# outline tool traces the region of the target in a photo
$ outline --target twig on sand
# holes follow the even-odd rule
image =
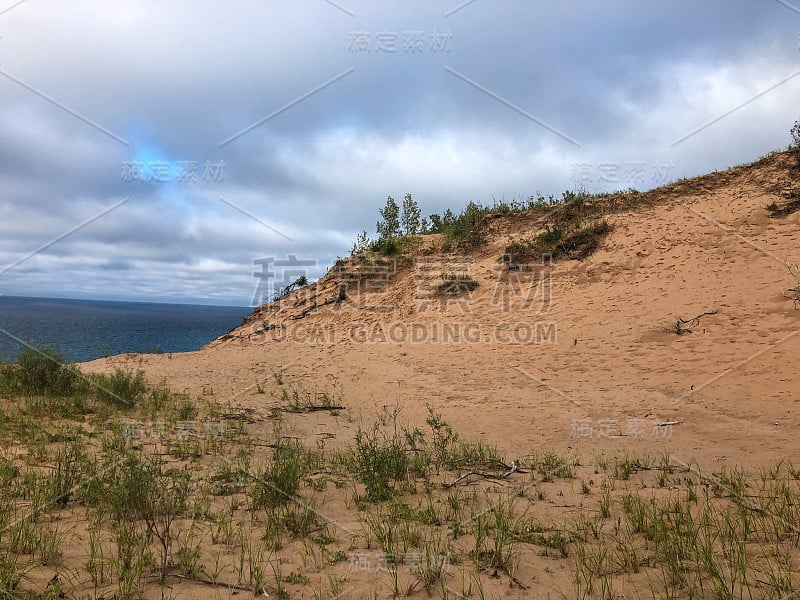
[[[685,333],[691,333],[694,327],[698,326],[702,317],[717,314],[718,310],[719,309],[713,308],[687,320],[678,317],[672,327],[672,331],[678,335],[681,335]]]
[[[266,589],[254,590],[253,587],[240,584],[229,583],[201,578],[197,576],[190,576],[182,574],[172,573],[170,576],[180,579],[214,587],[224,588],[234,590],[252,592],[257,595],[259,593],[266,593]]]
[[[449,484],[445,483],[443,487],[448,488],[453,487],[462,481],[472,476],[482,477],[486,479],[499,480],[506,479],[515,472],[525,472],[520,470],[515,460],[505,473],[497,475],[499,474],[482,471],[472,469],[465,473]]]
[[[287,412],[302,413],[309,413],[314,412],[329,411],[344,410],[346,407],[343,405],[332,405],[306,405],[292,409],[287,409]]]

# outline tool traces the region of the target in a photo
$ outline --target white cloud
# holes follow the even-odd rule
[[[128,195],[131,202],[0,277],[0,292],[137,298],[211,298],[246,304],[254,291],[253,258],[291,254],[318,259],[317,276],[336,256],[346,254],[356,231],[372,231],[385,196],[413,192],[427,213],[462,207],[467,202],[561,192],[578,184],[570,178],[577,164],[590,164],[593,189],[628,187],[625,181],[597,182],[600,164],[644,163],[646,180],[633,187],[652,187],[652,166],[669,163],[671,177],[690,176],[744,162],[788,143],[787,129],[797,117],[800,76],[672,148],[672,142],[764,90],[797,69],[796,26],[780,4],[765,9],[763,3],[683,3],[680,10],[622,1],[598,7],[544,6],[519,1],[506,9],[477,2],[450,20],[442,17],[452,1],[383,5],[357,0],[347,4],[357,15],[351,18],[325,3],[239,1],[205,10],[188,1],[68,4],[36,0],[0,17],[4,69],[132,142],[130,149],[6,78],[0,77],[0,269]],[[120,181],[120,163],[148,153],[172,160],[226,160],[225,182],[213,185],[134,185]],[[346,40],[349,30],[453,29],[453,50],[448,55],[395,56],[349,53]],[[443,71],[447,64],[582,142],[577,149],[508,107]],[[353,65],[353,74],[275,117],[223,149],[218,142]],[[220,202],[223,197],[288,236],[291,241]]]

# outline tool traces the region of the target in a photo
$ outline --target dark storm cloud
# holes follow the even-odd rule
[[[373,231],[378,207],[387,196],[414,192],[428,213],[477,201],[559,192],[580,184],[593,189],[651,186],[749,160],[787,143],[800,89],[798,39],[800,16],[778,1],[569,2],[477,1],[446,17],[460,2],[342,2],[345,12],[322,0],[257,2],[241,1],[202,7],[184,0],[165,5],[151,1],[69,4],[36,0],[0,16],[0,271],[67,232],[76,231],[0,275],[0,292],[123,298],[194,299],[247,303],[253,297],[255,258],[292,254],[317,260],[312,276],[346,252],[358,230]],[[171,164],[170,183],[123,181],[124,163],[156,161]],[[599,165],[641,165],[638,180],[597,181]],[[175,182],[175,165],[182,160],[198,163],[197,182]],[[396,35],[397,52],[379,52],[375,47],[378,34]],[[202,181],[203,164],[226,164],[219,181]],[[425,40],[419,52],[404,52],[404,37],[419,31]],[[741,104],[743,108],[676,145],[675,141]],[[356,51],[355,38],[368,36],[370,52]],[[590,182],[574,179],[579,165],[593,173]],[[123,200],[124,204],[82,228],[75,228]],[[784,78],[788,81],[751,103],[746,102]],[[432,36],[446,46],[432,47]]]

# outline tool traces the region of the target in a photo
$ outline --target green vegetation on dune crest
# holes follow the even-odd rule
[[[448,209],[443,214],[432,214],[420,219],[421,211],[411,194],[407,194],[401,208],[390,195],[385,206],[378,211],[382,219],[376,224],[377,238],[371,239],[365,230],[357,238],[351,250],[351,255],[373,252],[387,256],[401,254],[413,236],[433,234],[443,235],[442,249],[446,251],[457,248],[460,243],[464,242],[487,215],[509,215],[535,211],[552,214],[555,219],[565,223],[572,220],[600,214],[587,202],[610,197],[607,193],[591,194],[583,192],[566,191],[559,197],[532,196],[524,200],[496,201],[489,205],[470,201],[461,211],[456,213]],[[471,245],[475,245],[481,240],[472,240]]]
[[[595,251],[598,241],[611,229],[604,217],[609,213],[632,207],[641,202],[646,194],[630,189],[626,191],[593,193],[582,191],[564,191],[560,197],[536,195],[507,202],[503,200],[487,204],[471,201],[458,213],[448,209],[441,214],[435,213],[424,216],[417,202],[409,192],[400,206],[391,195],[379,212],[381,218],[376,225],[377,237],[373,239],[365,231],[358,235],[351,249],[351,256],[367,253],[374,253],[385,256],[395,256],[413,249],[408,240],[419,235],[442,234],[442,251],[468,250],[484,243],[480,235],[473,235],[484,218],[490,215],[511,215],[535,211],[543,216],[549,223],[546,230],[535,239],[517,243],[525,246],[509,248],[509,254],[545,251],[573,258],[583,258]],[[799,208],[796,188],[790,197],[791,202],[784,206],[773,203],[768,209],[773,216],[785,216],[794,212]],[[788,149],[796,158],[797,168],[800,169],[800,120],[790,130],[791,142]],[[690,181],[684,180],[666,187],[680,186]]]
[[[526,240],[512,242],[506,249],[503,259],[512,268],[517,265],[540,261],[544,255],[549,255],[553,259],[564,257],[571,259],[582,259],[593,253],[599,246],[600,242],[611,230],[611,225],[605,219],[582,224],[579,220],[574,220],[564,224],[557,224],[549,225],[540,233]]]

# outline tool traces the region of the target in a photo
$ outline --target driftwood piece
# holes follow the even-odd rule
[[[175,573],[173,573],[168,576],[209,586],[241,591],[251,592],[255,595],[263,594],[267,594],[266,589],[262,587],[260,590],[256,590],[252,587],[236,583],[225,582],[202,578],[198,576],[191,576]]]
[[[449,484],[445,483],[444,488],[450,488],[467,479],[473,476],[481,477],[485,479],[498,480],[506,479],[516,472],[525,472],[520,470],[515,460],[505,473],[499,474],[472,469],[465,473]]]
[[[299,405],[297,406],[292,406],[282,409],[286,412],[298,414],[327,411],[343,410],[347,407],[343,405]]]
[[[705,316],[713,315],[718,313],[718,309],[713,308],[687,320],[678,317],[673,325],[672,330],[674,332],[678,335],[682,335],[685,333],[691,333],[694,327],[697,327],[700,323],[700,319]]]

